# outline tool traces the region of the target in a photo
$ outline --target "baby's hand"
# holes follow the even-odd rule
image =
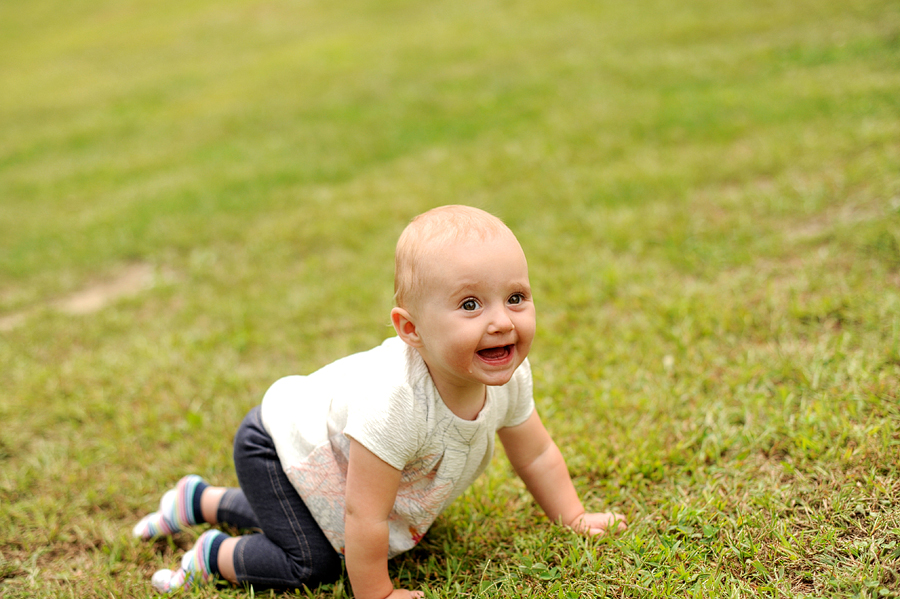
[[[411,591],[400,589],[395,589],[386,599],[424,599],[424,592],[420,591]]]
[[[575,519],[570,525],[571,528],[581,533],[593,536],[624,531],[627,527],[624,515],[609,512],[602,513],[585,513]]]

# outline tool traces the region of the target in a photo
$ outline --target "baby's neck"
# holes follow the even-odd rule
[[[449,410],[461,419],[472,421],[476,419],[485,405],[486,399],[486,385],[480,385],[476,387],[462,389],[456,388],[443,389],[435,382],[442,400]]]

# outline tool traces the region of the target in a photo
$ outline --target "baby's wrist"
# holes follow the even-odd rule
[[[566,526],[578,532],[582,532],[585,526],[583,520],[585,513],[583,510],[574,516],[569,518],[565,523]]]

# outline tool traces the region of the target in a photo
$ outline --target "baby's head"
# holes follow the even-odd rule
[[[448,244],[479,240],[484,241],[495,237],[508,236],[518,244],[514,234],[500,219],[478,208],[460,205],[447,205],[430,210],[414,218],[402,233],[397,243],[395,257],[395,303],[399,307],[411,310],[422,297],[428,280],[428,266],[434,264],[430,261],[440,254],[441,249]]]
[[[483,400],[484,385],[505,385],[528,354],[535,332],[535,312],[525,255],[514,234],[497,218],[479,209],[462,206],[444,206],[425,213],[414,219],[401,235],[396,252],[395,293],[397,306],[392,311],[392,322],[399,336],[422,356],[443,399],[447,402],[466,393]]]

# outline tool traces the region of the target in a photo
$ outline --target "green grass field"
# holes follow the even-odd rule
[[[239,421],[275,379],[307,372],[389,336],[393,244],[410,217],[438,204],[467,203],[491,210],[514,228],[528,255],[538,311],[538,337],[532,351],[537,403],[589,508],[626,512],[632,526],[620,537],[590,542],[547,524],[501,454],[477,484],[444,514],[418,549],[392,562],[391,573],[407,588],[428,588],[429,597],[900,597],[900,3],[884,0],[503,1],[118,0],[33,0],[0,6],[0,597],[150,597],[149,575],[176,562],[199,531],[151,544],[130,539],[131,527],[181,475],[194,471],[219,484],[235,484],[230,445]],[[250,591],[223,586],[191,591],[190,597],[250,597]],[[299,596],[347,597],[347,580]]]

